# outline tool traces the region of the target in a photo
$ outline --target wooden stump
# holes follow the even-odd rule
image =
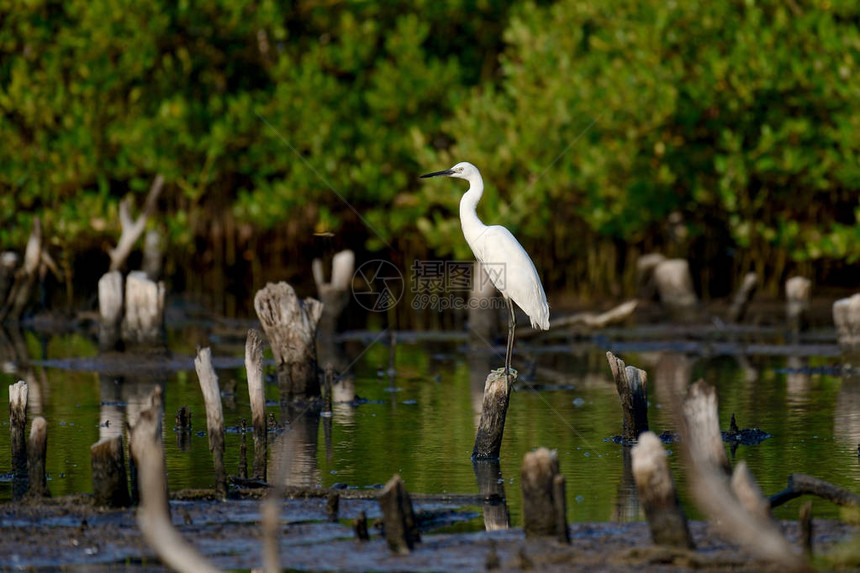
[[[710,464],[723,469],[727,476],[731,470],[723,443],[719,425],[716,389],[700,380],[689,387],[687,395],[682,404],[682,410],[685,426],[685,434],[691,454],[705,463]]]
[[[728,317],[728,323],[737,323],[741,322],[746,314],[749,304],[754,296],[758,285],[758,276],[755,272],[750,272],[745,275],[741,286],[734,296],[729,310]]]
[[[389,481],[379,495],[378,499],[383,516],[386,540],[391,551],[397,554],[408,554],[413,548],[415,543],[420,542],[420,536],[410,497],[399,475],[395,474]]]
[[[163,253],[161,237],[158,231],[154,229],[150,229],[145,233],[142,266],[142,270],[151,281],[158,281],[161,277]]]
[[[192,412],[188,406],[182,406],[176,411],[175,420],[174,431],[176,435],[176,442],[177,446],[181,451],[185,452],[189,451],[192,428]]]
[[[659,253],[651,253],[639,256],[636,262],[637,286],[637,298],[644,300],[649,300],[655,298],[658,294],[654,276],[654,272],[658,264],[666,260],[665,256]]]
[[[47,423],[44,417],[38,416],[32,421],[30,435],[27,446],[28,464],[29,486],[28,496],[32,498],[39,498],[49,496],[46,479],[47,428]]]
[[[521,471],[524,527],[526,537],[553,537],[562,542],[569,542],[569,535],[566,518],[566,501],[564,487],[564,477],[560,474],[558,460],[556,451],[541,447],[524,455]]]
[[[813,530],[812,507],[812,502],[809,499],[800,506],[798,521],[800,526],[800,544],[803,550],[804,555],[808,558],[812,557],[813,549]]]
[[[499,458],[504,429],[506,414],[514,381],[518,378],[515,370],[511,370],[512,382],[508,384],[503,368],[492,371],[487,377],[484,389],[481,416],[472,453],[472,460],[493,460]]]
[[[637,445],[632,448],[632,468],[640,500],[648,521],[652,539],[655,544],[683,548],[693,548],[694,546],[686,518],[681,508],[670,471],[666,453],[660,440],[654,433],[649,431],[641,434]]]
[[[122,435],[118,435],[108,438],[102,439],[91,447],[92,475],[93,484],[94,504],[101,507],[128,507],[131,503],[125,464]]]
[[[323,400],[322,415],[330,418],[333,414],[333,397],[334,375],[334,369],[331,364],[327,364],[324,371]]]
[[[617,357],[612,352],[607,352],[606,356],[615,381],[617,390],[621,404],[623,415],[621,436],[625,443],[633,443],[642,432],[648,431],[647,406],[647,373],[643,370],[631,366],[627,366],[624,361]]]
[[[344,250],[334,255],[332,262],[331,280],[327,283],[324,276],[323,265],[321,259],[314,259],[312,263],[312,271],[319,299],[323,305],[323,309],[319,324],[319,331],[327,333],[334,333],[337,329],[337,320],[349,302],[352,281],[355,270],[355,256],[352,250]]]
[[[111,271],[102,276],[98,284],[99,310],[100,317],[99,344],[99,349],[104,352],[116,350],[121,340],[120,333],[120,326],[123,316],[123,277],[119,271]]]
[[[225,436],[224,420],[218,379],[211,362],[211,349],[207,347],[198,350],[195,365],[204,399],[207,417],[207,428],[209,448],[213,456],[215,484],[215,495],[222,499],[226,499],[227,493],[227,482],[224,462]]]
[[[329,493],[327,497],[326,506],[326,513],[328,521],[333,522],[338,522],[339,506],[340,496],[336,493]]]
[[[267,477],[267,433],[265,411],[265,392],[263,374],[263,356],[262,349],[263,341],[258,331],[250,329],[247,335],[245,351],[245,363],[248,381],[254,441],[254,453],[253,478],[265,481]]]
[[[33,222],[33,227],[26,246],[22,267],[17,271],[9,293],[5,301],[0,300],[0,322],[18,322],[32,295],[42,261],[46,253],[43,252],[43,238],[42,225],[39,217],[34,217]]]
[[[750,513],[762,520],[767,520],[771,519],[770,505],[769,500],[763,496],[762,491],[749,469],[745,461],[741,460],[735,467],[731,477],[731,488],[737,498],[745,509]]]
[[[362,541],[368,541],[369,537],[367,525],[367,517],[365,511],[361,511],[358,517],[354,519],[353,524],[353,529],[357,540]]]
[[[122,267],[130,254],[135,244],[145,229],[147,220],[155,211],[158,199],[164,183],[164,178],[160,174],[155,177],[146,199],[141,213],[136,220],[132,220],[130,202],[128,198],[124,198],[119,205],[119,215],[121,227],[121,235],[115,248],[109,250],[110,262],[110,271],[118,270]]]
[[[661,303],[669,313],[672,318],[685,322],[693,319],[698,310],[698,300],[694,289],[688,261],[684,259],[667,259],[657,264],[654,270],[654,280]]]
[[[796,334],[806,329],[807,323],[807,316],[809,308],[811,295],[811,281],[803,277],[792,277],[787,280],[785,284],[786,298],[786,315],[788,328],[792,333]]]
[[[254,302],[255,309],[270,343],[277,367],[279,386],[282,402],[320,399],[320,386],[317,372],[315,334],[322,313],[323,305],[319,301],[309,298],[302,301],[298,299],[293,288],[285,282],[274,284],[270,283],[264,288],[257,292]]]
[[[9,386],[10,435],[11,441],[12,483],[13,500],[21,499],[27,492],[29,488],[29,479],[27,463],[26,434],[26,416],[29,388],[28,383],[23,380]]]
[[[165,288],[163,282],[156,283],[147,278],[146,274],[140,271],[134,271],[129,274],[126,280],[125,303],[125,314],[122,324],[122,337],[128,347],[152,347],[163,346],[164,336],[164,326]]]
[[[841,347],[845,350],[852,352],[860,352],[860,292],[850,297],[841,299],[834,302],[832,309],[833,320],[837,330],[838,340]]]
[[[14,282],[15,272],[18,262],[19,257],[15,252],[9,251],[0,252],[0,307],[2,307],[3,302],[7,300],[8,295]]]

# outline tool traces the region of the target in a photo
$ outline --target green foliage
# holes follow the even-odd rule
[[[551,271],[552,281],[567,286],[582,280],[583,267],[570,265],[596,244],[659,248],[665,240],[667,216],[678,212],[694,245],[691,256],[738,250],[742,260],[778,276],[771,260],[860,262],[857,189],[860,180],[860,80],[860,9],[852,2],[759,2],[695,3],[564,1],[546,4],[477,0],[448,3],[281,3],[270,0],[222,0],[206,3],[119,0],[0,2],[0,111],[0,248],[21,247],[33,216],[40,215],[54,241],[66,247],[118,235],[117,204],[129,192],[142,198],[157,172],[168,180],[162,205],[173,244],[188,245],[218,218],[231,217],[263,233],[290,222],[322,231],[346,232],[370,249],[425,247],[443,256],[470,257],[456,220],[460,186],[417,182],[417,175],[467,159],[481,167],[490,188],[479,208],[487,221],[507,224]],[[612,257],[598,257],[607,277],[617,274]]]
[[[457,144],[440,154],[443,164],[462,157],[486,167],[503,201],[488,200],[483,207],[488,219],[507,221],[526,240],[548,242],[548,221],[553,244],[563,245],[562,261],[575,257],[595,235],[635,244],[660,233],[667,215],[680,212],[694,237],[727,228],[735,246],[765,258],[780,249],[796,260],[831,258],[852,262],[860,261],[860,244],[857,240],[858,122],[860,35],[857,27],[860,11],[852,4],[803,8],[780,2],[713,3],[611,2],[561,2],[545,8],[526,3],[516,10],[505,33],[507,47],[501,59],[503,76],[498,86],[480,88],[444,127]],[[440,246],[451,239],[439,232],[430,238]]]

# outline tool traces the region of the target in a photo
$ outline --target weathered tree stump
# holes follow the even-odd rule
[[[9,386],[10,435],[11,441],[12,483],[12,493],[15,500],[22,499],[29,489],[29,480],[26,441],[26,415],[29,390],[29,385],[22,380]]]
[[[334,255],[332,262],[331,280],[327,283],[325,280],[322,261],[317,258],[312,261],[312,272],[317,290],[319,300],[323,303],[323,310],[319,322],[319,330],[324,333],[332,333],[336,332],[337,320],[348,304],[353,276],[355,271],[355,256],[352,250],[344,250]]]
[[[116,350],[121,340],[120,333],[120,327],[123,316],[123,277],[119,271],[111,271],[101,277],[98,284],[100,325],[99,336],[99,349],[104,352]]]
[[[792,277],[787,280],[785,284],[786,298],[786,315],[788,328],[794,335],[806,329],[807,325],[811,294],[811,281],[803,277]]]
[[[833,320],[836,327],[839,344],[845,350],[852,352],[860,352],[860,292],[847,298],[840,299],[834,302],[832,309]]]
[[[353,524],[353,529],[357,540],[362,541],[368,541],[369,537],[367,525],[367,517],[365,511],[361,511],[358,517],[354,519]]]
[[[808,499],[800,507],[798,520],[800,527],[800,544],[804,553],[807,558],[811,558],[813,551],[813,530],[812,507],[812,502]]]
[[[728,314],[728,322],[733,324],[741,322],[745,316],[750,303],[755,294],[758,284],[758,276],[755,272],[750,272],[745,275],[741,286],[734,296]]]
[[[263,341],[259,332],[250,328],[247,335],[245,350],[245,364],[247,373],[254,441],[254,451],[253,478],[265,481],[267,477],[267,432],[265,410],[265,393],[263,373],[263,355],[262,351]]]
[[[472,460],[491,460],[499,458],[504,429],[506,414],[514,381],[518,378],[516,371],[511,369],[512,383],[508,384],[503,368],[492,371],[487,377],[485,382],[481,415],[472,454]]]
[[[327,497],[326,504],[326,514],[328,521],[333,522],[338,522],[340,496],[336,493],[329,493]]]
[[[771,519],[770,502],[763,495],[760,487],[755,480],[745,461],[741,460],[734,469],[731,478],[731,488],[737,498],[745,509],[751,514],[762,520],[767,520]]]
[[[156,347],[163,346],[164,331],[165,288],[163,282],[156,283],[148,279],[145,273],[137,270],[127,275],[125,295],[125,315],[122,322],[122,337],[128,347]]]
[[[638,257],[636,264],[637,286],[637,298],[644,300],[649,300],[654,298],[658,295],[654,275],[654,271],[658,264],[666,260],[666,257],[660,253],[650,253]]]
[[[639,497],[647,518],[652,539],[655,544],[683,548],[694,548],[694,543],[689,530],[688,523],[679,503],[674,483],[670,471],[666,453],[660,440],[653,432],[648,431],[641,434],[637,445],[632,448],[632,458],[633,472]]]
[[[633,443],[642,432],[648,431],[647,406],[647,373],[643,370],[631,366],[627,366],[624,361],[617,357],[611,352],[607,352],[606,357],[613,375],[621,404],[623,414],[621,438],[626,443]]]
[[[187,405],[179,407],[175,416],[175,429],[180,432],[184,433],[192,431],[192,413],[190,409]]]
[[[39,498],[49,496],[46,479],[47,428],[47,423],[44,417],[38,416],[33,419],[29,440],[27,444],[28,464],[29,486],[28,496],[32,498]]]
[[[128,507],[131,503],[126,470],[122,434],[108,438],[104,438],[91,447],[92,476],[93,484],[94,504],[103,507]]]
[[[383,516],[386,540],[391,551],[397,554],[408,554],[413,548],[415,543],[420,542],[420,536],[413,508],[410,497],[399,475],[395,474],[386,485],[378,497],[378,499]]]
[[[21,317],[26,306],[32,295],[33,287],[36,282],[43,259],[43,238],[42,225],[39,217],[34,217],[33,222],[33,227],[26,246],[23,263],[20,269],[16,272],[14,281],[6,300],[0,300],[0,322],[18,322]]]
[[[320,387],[317,370],[315,337],[317,326],[322,313],[323,305],[315,299],[307,298],[303,301],[299,300],[293,288],[285,282],[274,284],[270,283],[264,288],[257,292],[254,302],[255,309],[270,343],[276,363],[280,393],[282,402],[316,400],[320,398]]]
[[[142,270],[150,280],[157,281],[161,278],[163,253],[161,237],[158,231],[154,229],[147,230],[144,240],[144,244],[142,266]]]
[[[334,375],[334,370],[332,364],[327,364],[325,368],[324,379],[322,416],[331,417],[333,414],[333,397]]]
[[[178,448],[182,451],[188,451],[190,444],[190,440],[192,429],[192,412],[188,406],[184,405],[178,409],[175,418],[174,431],[176,435],[176,443]]]
[[[566,504],[564,478],[559,471],[559,465],[556,451],[541,447],[525,454],[521,470],[524,528],[526,537],[553,537],[562,542],[569,543],[569,534],[566,517]]]
[[[18,262],[19,257],[14,251],[5,251],[0,254],[0,306],[6,300],[14,282],[15,272]]]
[[[226,499],[227,493],[227,482],[224,462],[225,436],[224,420],[218,378],[211,362],[211,349],[207,347],[198,350],[195,360],[195,366],[203,395],[207,417],[207,429],[209,448],[213,456],[215,484],[215,495],[222,499]]]
[[[130,254],[135,244],[145,229],[147,220],[155,211],[158,198],[163,187],[164,179],[159,173],[154,180],[147,197],[141,213],[136,220],[132,220],[130,212],[130,203],[128,198],[124,198],[119,205],[119,213],[121,228],[121,234],[116,248],[108,250],[111,261],[110,271],[120,270],[126,260]]]
[[[131,455],[135,458],[139,473],[141,503],[137,513],[138,525],[146,540],[165,564],[172,569],[184,573],[216,573],[220,571],[212,565],[188,543],[184,540],[173,525],[170,517],[163,447],[160,437],[162,409],[161,390],[158,386],[152,395],[150,406],[141,412],[132,430]]]
[[[658,263],[654,269],[654,280],[661,303],[673,319],[684,321],[689,321],[693,319],[698,311],[698,299],[694,289],[688,261],[684,259],[668,259]]]
[[[688,444],[688,448],[697,458],[722,469],[727,476],[731,469],[722,439],[719,425],[717,396],[715,388],[700,380],[689,386],[687,396],[682,403],[682,410],[685,426],[685,437]]]

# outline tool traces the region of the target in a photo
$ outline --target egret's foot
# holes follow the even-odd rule
[[[518,375],[518,371],[513,368],[509,368],[509,374],[506,378],[506,382],[509,387],[517,380]],[[504,367],[495,369],[490,372],[499,376],[505,376],[506,372],[506,368]],[[506,390],[508,389],[506,386]]]

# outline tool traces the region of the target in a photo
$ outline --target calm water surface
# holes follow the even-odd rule
[[[630,333],[609,332],[584,340],[563,339],[552,346],[530,346],[528,341],[518,342],[518,352],[535,366],[513,395],[507,419],[500,468],[513,524],[521,524],[519,469],[523,454],[538,445],[557,449],[566,480],[570,521],[644,520],[630,481],[624,479],[625,449],[606,439],[620,432],[621,412],[604,352],[611,348],[629,363],[649,371],[649,426],[656,431],[676,429],[670,406],[673,393],[700,377],[719,388],[721,426],[727,430],[732,412],[741,427],[758,427],[774,436],[757,446],[741,446],[729,455],[733,463],[745,459],[767,495],[782,489],[790,472],[807,473],[859,492],[860,472],[857,449],[860,438],[860,380],[837,375],[841,359],[825,344],[819,356],[784,356],[769,349],[765,354],[705,353],[675,344],[624,344]],[[307,415],[295,423],[289,432],[291,484],[372,488],[399,472],[411,493],[478,493],[471,455],[486,373],[502,363],[497,356],[469,349],[464,336],[399,333],[394,344],[386,332],[343,338],[331,351],[362,403],[336,405],[331,420]],[[54,496],[91,491],[90,445],[119,428],[138,398],[160,383],[165,391],[165,443],[170,489],[212,486],[211,463],[205,431],[205,413],[192,358],[197,345],[211,345],[221,383],[227,427],[236,428],[250,414],[241,337],[216,335],[206,327],[190,327],[170,332],[168,344],[176,366],[171,372],[110,374],[82,363],[79,359],[98,356],[97,343],[81,333],[53,336],[24,333],[23,344],[34,366],[13,370],[9,364],[0,375],[4,387],[24,377],[31,382],[29,418],[40,413],[49,421],[49,489]],[[173,430],[173,414],[184,404],[192,409],[194,430],[187,444],[181,444]],[[228,472],[237,475],[240,435],[235,431],[227,433]],[[667,446],[676,480],[684,490],[684,474],[675,445]],[[814,499],[815,516],[838,517],[836,506]],[[268,410],[280,418],[276,384],[267,384]],[[11,470],[9,445],[0,448],[0,474]],[[796,518],[798,500],[776,510],[779,518]],[[11,485],[6,477],[0,483],[0,501],[11,499]],[[0,392],[0,410],[8,413],[8,392]],[[694,517],[698,515],[684,497],[685,509]],[[252,461],[252,441],[248,435],[249,457]],[[0,427],[8,429],[7,416]]]

